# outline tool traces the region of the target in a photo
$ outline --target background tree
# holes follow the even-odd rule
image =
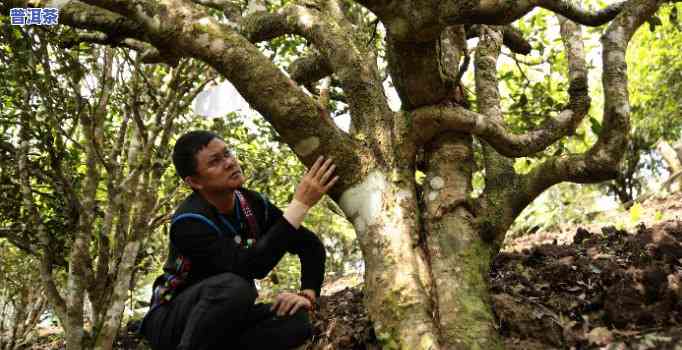
[[[28,259],[13,246],[0,240],[0,350],[15,350],[24,348],[34,340],[37,334],[36,327],[48,305],[44,289],[40,287],[40,275],[34,270],[35,263],[34,259]]]
[[[675,151],[671,150],[682,138],[682,113],[677,102],[682,94],[682,64],[677,57],[682,47],[682,32],[678,15],[680,5],[664,7],[650,20],[646,30],[639,31],[633,41],[634,45],[628,53],[628,58],[632,63],[630,70],[632,80],[638,82],[630,86],[633,132],[628,144],[621,173],[609,186],[610,191],[616,194],[623,203],[632,202],[640,196],[659,189],[645,187],[653,175],[659,175],[660,169],[667,168],[668,173],[673,176],[676,172]],[[652,57],[651,52],[657,53]]]
[[[567,1],[458,2],[417,0],[396,2],[365,0],[354,2],[330,0],[284,2],[270,8],[258,0],[239,7],[230,1],[163,0],[159,1],[89,0],[61,2],[60,23],[80,29],[75,39],[139,48],[147,62],[162,61],[172,64],[185,56],[201,59],[234,84],[245,99],[268,120],[303,163],[309,165],[321,154],[335,157],[342,180],[331,194],[354,226],[364,259],[367,303],[379,339],[385,347],[414,349],[495,348],[499,345],[489,304],[486,278],[490,260],[516,216],[544,190],[563,181],[585,183],[605,181],[616,177],[627,142],[630,112],[625,59],[626,46],[636,29],[665,2],[654,0],[630,0],[595,11],[586,11]],[[519,52],[527,51],[527,44],[509,24],[525,15],[538,6],[565,16],[560,19],[568,72],[568,100],[546,115],[541,124],[516,133],[505,123],[500,101],[496,63],[502,43]],[[574,23],[596,26],[609,23],[602,36],[604,105],[597,140],[585,152],[573,153],[561,148],[524,174],[515,171],[512,159],[533,155],[574,132],[589,110],[587,74],[579,26]],[[289,33],[305,38],[311,46],[308,56],[291,63],[289,77],[255,43],[272,40]],[[469,51],[466,37],[479,36],[474,58],[476,112],[469,107],[459,82]],[[336,92],[352,118],[348,134],[332,123],[329,98]],[[402,102],[402,111],[390,110],[377,57],[385,57],[387,70]],[[476,154],[474,138],[481,144],[479,157],[483,160],[485,188],[475,200],[471,196]],[[5,7],[28,7],[28,1],[5,1]],[[375,35],[372,27],[381,21],[387,36]],[[425,175],[421,183],[414,178],[418,169]],[[74,336],[68,345],[74,348],[80,341]],[[29,1],[34,5],[46,6],[47,1]],[[77,237],[73,248],[84,249]]]
[[[180,116],[187,111],[193,98],[209,80],[198,78],[203,72],[203,64],[183,60],[166,76],[164,66],[141,67],[139,62],[108,48],[83,55],[74,50],[67,53],[48,43],[46,37],[57,34],[3,25],[1,61],[8,84],[3,89],[4,98],[2,143],[5,151],[3,158],[3,179],[15,192],[2,194],[14,203],[3,207],[3,237],[39,258],[41,279],[52,309],[64,328],[69,348],[111,348],[119,325],[141,246],[170,210],[169,201],[178,186],[160,190],[169,159],[170,138]],[[85,329],[86,297],[91,307],[91,326]],[[66,285],[59,283],[59,265],[66,268]],[[126,83],[114,77],[131,76]],[[19,207],[15,196],[20,196]]]
[[[565,183],[552,187],[530,205],[515,222],[512,228],[515,234],[539,232],[554,232],[577,224],[598,221],[606,225],[613,224],[613,213],[620,212],[629,215],[618,208],[620,202],[626,210],[635,203],[650,198],[652,194],[663,194],[663,188],[673,192],[674,186],[667,186],[677,164],[673,141],[679,139],[682,120],[672,101],[679,99],[677,63],[670,61],[677,51],[681,32],[676,27],[676,6],[663,7],[644,29],[637,32],[631,41],[627,56],[629,79],[636,82],[630,85],[632,109],[632,129],[618,175],[614,180],[588,186]],[[555,39],[557,33],[550,29],[553,24],[551,12],[542,10],[531,14],[519,23],[519,28],[529,40],[534,52],[524,57],[505,51],[498,67],[502,91],[502,103],[509,112],[505,120],[518,132],[538,124],[546,109],[564,102],[563,91],[565,82],[554,75],[566,65],[566,58]],[[601,115],[598,111],[603,93],[599,85],[593,83],[601,79],[599,66],[590,69],[590,94],[593,98],[593,107],[571,137],[562,139],[545,150],[529,157],[518,158],[514,164],[515,170],[524,173],[562,149],[575,153],[583,152],[595,142],[601,128]],[[586,48],[597,48],[601,29],[595,28],[584,32]],[[598,61],[595,54],[587,56],[588,66]],[[483,186],[475,180],[482,179],[480,168],[474,179],[474,187]],[[670,146],[669,151],[670,157],[664,156],[663,146]],[[616,203],[606,197],[612,195]]]

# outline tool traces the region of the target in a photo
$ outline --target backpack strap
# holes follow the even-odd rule
[[[269,223],[269,206],[267,197],[264,194],[258,193],[258,195],[261,199],[263,203],[264,213],[264,221],[267,223],[265,224]]]
[[[215,223],[206,217],[200,214],[192,213],[184,213],[176,216],[172,219],[171,224],[172,225],[181,220],[190,218],[192,219],[196,219],[205,223],[211,227],[221,236],[223,236],[223,233],[218,227]]]
[[[259,226],[255,217],[255,214],[253,210],[245,197],[238,189],[235,193],[237,199],[243,212],[248,224],[250,236],[246,241],[246,245],[242,240],[242,246],[245,246],[247,248],[251,248],[256,242],[258,238],[259,234]]]

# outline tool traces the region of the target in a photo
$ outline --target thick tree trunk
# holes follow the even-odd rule
[[[441,341],[445,349],[495,349],[501,347],[494,323],[494,318],[490,305],[487,278],[493,250],[492,245],[483,241],[473,224],[471,209],[468,200],[472,189],[471,180],[474,164],[473,158],[472,139],[470,135],[451,132],[440,135],[427,148],[428,159],[424,187],[424,211],[422,215],[426,223],[427,248],[431,259],[431,271],[433,278],[432,293],[437,305],[436,314],[441,333]]]
[[[425,193],[426,210],[420,207],[413,175],[397,171],[373,171],[364,181],[345,192],[340,199],[341,206],[354,224],[365,260],[366,305],[372,318],[378,339],[386,349],[494,349],[500,347],[488,298],[487,276],[492,249],[481,240],[471,223],[471,215],[464,199],[470,188],[471,164],[471,136],[460,135],[455,141],[439,144],[428,180],[430,191]],[[462,157],[454,162],[448,162],[446,168],[435,166],[445,155],[452,156],[452,152]],[[435,175],[447,169],[448,175]],[[442,203],[457,203],[445,208]]]
[[[361,182],[344,193],[339,203],[354,224],[365,260],[366,306],[373,320],[376,333],[385,349],[438,349],[437,328],[433,321],[431,301],[428,291],[430,280],[428,264],[419,245],[419,217],[412,174],[402,174],[386,171],[374,170]]]
[[[472,188],[471,181],[474,165],[471,133],[444,132],[438,127],[429,142],[423,146],[426,164],[424,171],[428,176],[418,192],[413,173],[397,176],[406,179],[402,183],[392,180],[387,190],[365,186],[364,192],[378,191],[377,195],[365,194],[369,199],[373,196],[386,199],[380,207],[383,211],[368,216],[377,218],[376,232],[363,233],[364,222],[352,216],[367,261],[366,272],[367,304],[379,338],[387,348],[413,349],[493,349],[501,347],[488,297],[487,275],[493,250],[492,244],[484,243],[473,223],[469,199]],[[441,39],[417,43],[391,41],[388,50],[389,68],[405,109],[411,110],[420,106],[441,103],[458,105],[464,103],[463,98],[457,98],[460,58],[466,50],[463,27],[451,27]],[[409,312],[414,319],[408,321],[403,315]],[[358,205],[366,200],[348,204],[350,208]],[[392,169],[383,175],[401,173]],[[399,195],[386,198],[386,193],[397,193]],[[396,278],[392,275],[413,277],[409,279]],[[386,224],[393,221],[398,230]],[[391,327],[399,327],[400,331],[393,331]],[[397,154],[396,159],[406,158]]]

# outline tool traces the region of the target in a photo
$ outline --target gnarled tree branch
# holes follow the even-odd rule
[[[179,58],[169,52],[162,52],[148,43],[141,25],[132,20],[114,12],[78,1],[72,0],[59,9],[59,22],[74,28],[87,30],[92,32],[78,32],[71,37],[63,40],[61,44],[64,48],[69,48],[81,42],[86,42],[111,46],[129,48],[138,51],[143,57],[142,63],[165,63],[174,66]],[[28,7],[33,6],[30,0],[9,0],[0,4],[0,10],[5,12],[14,7]]]
[[[485,171],[485,188],[474,207],[475,214],[477,218],[476,223],[483,238],[488,241],[492,241],[496,238],[494,232],[506,231],[515,218],[514,206],[509,204],[519,190],[520,177],[516,173],[513,166],[513,159],[505,157],[496,152],[486,141],[480,140],[483,151]],[[475,76],[478,111],[499,123],[503,123],[497,75],[496,64],[500,51],[502,36],[500,31],[481,25],[483,34],[476,50],[475,63]],[[493,252],[497,251],[501,245],[501,241],[496,241]]]
[[[145,36],[151,44],[163,51],[168,50],[180,56],[191,56],[208,63],[232,83],[247,101],[269,121],[304,163],[311,165],[319,154],[336,155],[348,164],[347,174],[342,174],[342,179],[336,187],[340,190],[358,179],[363,174],[359,170],[360,158],[366,153],[327,118],[321,118],[319,105],[290,79],[255,46],[229,26],[220,23],[199,5],[180,0],[166,0],[159,4],[152,4],[148,7],[132,9],[121,0],[85,0],[90,4],[105,7],[123,15],[131,15],[141,26]],[[302,28],[312,35],[323,29],[316,27],[312,28],[306,27],[305,15],[315,13],[305,12],[298,19],[294,18]],[[325,50],[333,50],[327,45]],[[351,72],[341,72],[348,76]],[[138,13],[130,14],[132,10]]]
[[[471,133],[485,140],[501,154],[510,157],[519,157],[531,155],[543,150],[560,138],[572,132],[584,116],[586,111],[581,113],[568,109],[561,112],[557,118],[550,118],[539,128],[523,134],[514,134],[501,122],[459,106],[428,106],[419,108],[413,111],[413,118],[415,126],[415,135],[418,143],[423,144],[439,133],[445,130],[461,131]]]
[[[503,44],[511,50],[512,52],[526,55],[530,53],[531,49],[530,43],[524,38],[520,30],[510,25],[501,27],[503,38]],[[481,36],[480,35],[480,31],[481,25],[473,25],[466,28],[467,39]]]
[[[599,26],[607,23],[617,16],[625,5],[626,1],[610,4],[603,9],[592,12],[582,9],[579,5],[579,3],[568,0],[538,0],[538,6],[547,9],[565,17],[576,23],[589,26]]]
[[[544,161],[521,178],[520,189],[514,197],[508,199],[516,215],[545,190],[555,184],[565,181],[580,183],[596,183],[614,178],[617,174],[620,161],[626,148],[629,128],[629,108],[625,54],[628,42],[638,27],[657,10],[662,2],[655,0],[635,0],[627,4],[628,9],[620,13],[610,25],[601,40],[603,47],[603,82],[605,94],[605,101],[602,130],[596,143],[585,153],[556,156]],[[577,29],[573,23],[561,18],[562,36],[566,44],[569,57],[570,75],[579,76],[585,74],[584,55],[572,45],[576,44]],[[502,241],[505,230],[494,232],[497,241]],[[570,55],[580,55],[579,59]],[[489,211],[486,215],[495,214]],[[581,42],[578,47],[582,48]]]
[[[241,7],[238,1],[232,0],[191,0],[195,3],[201,5],[220,11],[226,15],[230,20],[234,20],[238,19],[241,15]]]
[[[333,71],[327,59],[323,56],[319,54],[311,54],[313,55],[304,56],[296,60],[289,65],[288,72],[292,79],[302,85],[306,85],[318,81],[327,76],[331,75]]]
[[[444,28],[449,25],[476,24],[507,25],[522,17],[537,7],[545,8],[581,24],[595,26],[604,24],[612,20],[622,9],[624,2],[610,5],[603,9],[592,12],[581,9],[579,5],[568,0],[518,0],[514,1],[498,0],[468,2],[453,0],[444,1],[432,0],[417,0],[403,1],[398,4],[392,1],[370,0],[362,0],[358,2],[376,14],[386,26],[394,39],[398,41],[427,42],[435,39]],[[416,17],[414,8],[429,8],[435,11],[420,11]]]
[[[72,0],[60,8],[59,17],[59,23],[75,28],[104,32],[109,33],[110,37],[133,38],[140,40],[144,40],[142,27],[133,21],[108,10],[91,6],[79,1]],[[13,7],[30,7],[34,6],[34,2],[27,0],[7,0],[0,3],[0,10],[7,11]]]
[[[519,176],[514,172],[511,162],[506,161],[505,171],[498,174],[494,173],[488,174],[488,164],[486,164],[486,188],[479,202],[478,211],[481,215],[478,223],[482,233],[486,239],[493,240],[498,248],[501,244],[506,231],[523,209],[541,192],[530,194],[528,190],[529,180],[528,176]],[[582,91],[585,95],[581,98],[586,98],[586,91],[587,72],[585,61],[585,55],[579,27],[572,22],[560,16],[561,35],[566,48],[569,65],[569,79],[571,83],[571,89]],[[479,69],[490,68],[486,62],[477,62],[477,78]],[[576,82],[582,82],[580,88],[575,87]],[[589,99],[584,102],[589,105]],[[574,90],[571,95],[577,94]]]
[[[354,125],[362,130],[368,129],[374,122],[364,119],[369,116],[385,115],[390,112],[383,90],[380,77],[376,68],[376,63],[371,61],[355,44],[351,36],[338,21],[321,7],[310,5],[302,5],[292,4],[284,7],[275,13],[260,12],[244,18],[242,22],[242,32],[250,41],[267,40],[282,35],[290,33],[301,35],[313,43],[324,58],[310,62],[316,66],[307,68],[312,71],[321,72],[321,68],[326,68],[325,60],[338,78],[344,91],[349,97],[350,107]]]
[[[505,0],[497,0],[481,2],[477,2],[475,6],[471,7],[458,1],[450,0],[441,3],[441,18],[450,24],[463,23],[508,24],[523,16],[536,7],[542,7],[564,16],[580,24],[591,26],[598,26],[609,22],[619,14],[626,1],[606,6],[604,9],[592,12],[581,9],[579,3],[575,3],[568,0],[523,0],[510,2]]]
[[[501,118],[494,118],[459,107],[437,106],[430,106],[419,108],[414,111],[415,135],[418,143],[423,143],[429,140],[436,134],[446,129],[469,132],[483,139],[502,155],[509,157],[518,157],[530,155],[543,150],[562,137],[572,133],[587,113],[590,103],[587,88],[587,76],[584,58],[584,52],[580,36],[575,27],[572,31],[566,29],[562,32],[569,57],[569,98],[568,108],[560,112],[556,118],[549,118],[538,128],[523,134],[515,134],[508,130]],[[497,53],[488,58],[482,57],[477,64],[482,65],[484,59],[497,60]]]
[[[276,13],[272,13],[263,11],[256,12],[240,19],[239,28],[239,32],[246,38],[253,43],[270,40],[283,35],[296,33],[297,31],[295,27],[287,21],[287,15],[283,9]]]
[[[149,64],[158,63],[165,63],[171,66],[177,65],[178,57],[169,57],[162,55],[160,51],[151,45],[147,43],[134,39],[130,38],[113,37],[108,34],[100,32],[77,32],[74,36],[61,41],[60,45],[64,48],[68,49],[80,43],[91,43],[116,47],[126,48],[134,50],[140,53],[141,57],[141,62]]]
[[[603,127],[596,144],[584,154],[555,157],[541,164],[528,175],[529,179],[530,190],[535,192],[543,190],[555,183],[566,181],[581,183],[588,183],[602,181],[613,178],[618,170],[618,165],[626,148],[629,126],[629,113],[630,107],[627,86],[627,71],[625,59],[626,48],[630,39],[638,27],[657,10],[662,2],[655,0],[639,0],[628,3],[628,11],[623,11],[608,28],[601,39],[603,47],[603,80],[605,100],[603,115]]]
[[[147,33],[149,28],[159,29],[164,25],[159,22],[159,18],[155,17],[163,5],[149,0],[138,0],[134,1],[122,0],[83,0],[84,3],[111,11],[133,21],[148,30],[141,33],[143,35]]]

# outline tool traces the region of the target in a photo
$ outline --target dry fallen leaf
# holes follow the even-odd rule
[[[605,327],[598,327],[591,330],[587,335],[588,341],[591,343],[599,345],[605,345],[611,343],[613,340],[613,336],[610,330]]]

